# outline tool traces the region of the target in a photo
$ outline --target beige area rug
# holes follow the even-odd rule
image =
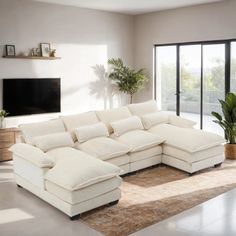
[[[170,167],[162,166],[144,170],[132,175],[123,178],[122,191],[122,197],[117,205],[109,207],[104,207],[94,210],[82,215],[82,221],[98,231],[108,236],[125,236],[153,224],[161,221],[206,201],[236,187],[236,162],[228,161],[218,168],[211,168],[198,173],[190,177],[186,173]]]

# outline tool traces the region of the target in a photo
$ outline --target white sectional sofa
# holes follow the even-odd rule
[[[115,109],[85,113],[62,117],[45,122],[21,125],[20,127],[23,137],[23,143],[14,144],[10,149],[13,153],[15,178],[18,185],[23,187],[62,211],[74,219],[81,213],[103,205],[117,203],[121,196],[120,190],[121,180],[120,176],[141,169],[161,163],[166,164],[185,171],[191,174],[205,168],[221,164],[224,160],[222,144],[225,140],[220,136],[193,128],[194,122],[158,110],[154,100],[143,103],[135,104]]]

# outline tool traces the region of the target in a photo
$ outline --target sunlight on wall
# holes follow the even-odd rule
[[[61,60],[47,62],[47,64],[43,61],[40,63],[36,63],[33,65],[35,73],[43,77],[61,77],[62,97],[62,113],[68,113],[82,112],[90,110],[109,108],[111,103],[114,106],[118,106],[119,101],[118,96],[114,96],[110,90],[110,94],[106,92],[107,88],[104,85],[104,81],[96,73],[94,68],[98,65],[103,65],[106,71],[107,67],[108,53],[107,45],[93,45],[61,44],[52,45],[57,49],[57,56],[62,56]]]
[[[3,224],[10,223],[18,221],[31,219],[34,218],[33,216],[18,208],[10,208],[12,209],[8,209],[0,210],[0,224]]]

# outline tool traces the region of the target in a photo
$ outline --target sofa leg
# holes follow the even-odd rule
[[[217,163],[219,164],[215,164],[214,167],[216,168],[221,167],[222,163]]]
[[[80,218],[80,214],[70,217],[70,220],[73,221],[78,220]]]
[[[22,186],[17,184],[17,187],[22,188],[24,188]]]
[[[115,200],[117,201],[110,202],[109,205],[112,206],[118,204],[119,200]]]

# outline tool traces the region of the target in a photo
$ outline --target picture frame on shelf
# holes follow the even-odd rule
[[[40,45],[41,53],[42,57],[50,57],[51,48],[50,43],[40,43]]]
[[[16,56],[15,47],[15,45],[5,45],[6,56],[12,56],[12,57]]]

